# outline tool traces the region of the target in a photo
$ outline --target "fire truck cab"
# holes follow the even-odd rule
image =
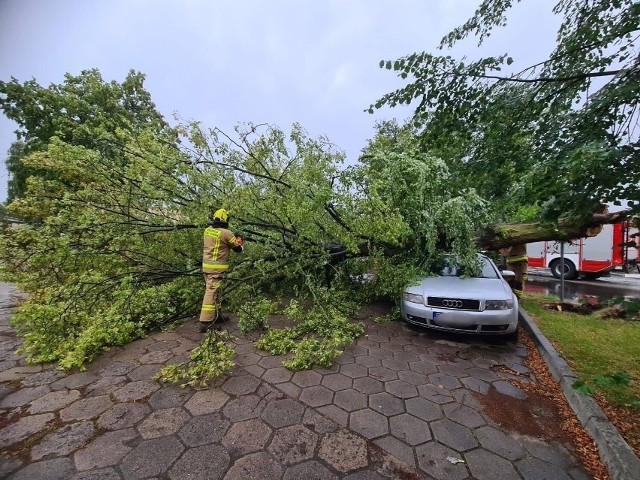
[[[624,272],[632,271],[637,272],[638,240],[638,229],[631,226],[629,221],[603,225],[602,231],[598,235],[565,242],[564,249],[564,279],[575,279],[581,276],[592,279],[605,275],[615,268],[620,266]],[[527,245],[528,263],[529,267],[536,267],[549,268],[553,276],[557,278],[561,278],[560,242],[552,241],[531,243]]]

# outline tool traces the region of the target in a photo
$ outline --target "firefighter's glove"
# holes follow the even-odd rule
[[[243,247],[244,243],[244,240],[242,236],[236,236],[236,245],[242,247]]]

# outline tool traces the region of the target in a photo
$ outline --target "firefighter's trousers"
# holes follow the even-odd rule
[[[205,283],[205,291],[200,314],[200,322],[213,322],[216,318],[220,303],[220,297],[219,292],[224,276],[220,273],[204,273]]]
[[[522,295],[527,278],[527,273],[528,261],[520,261],[518,262],[508,263],[508,268],[515,272],[515,277],[513,289],[514,293],[519,297]]]

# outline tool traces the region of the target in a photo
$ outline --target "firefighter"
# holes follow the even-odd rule
[[[220,322],[224,321],[220,311],[220,299],[219,290],[225,274],[229,266],[229,257],[231,250],[239,253],[243,251],[243,240],[241,236],[236,236],[228,229],[229,215],[225,209],[219,209],[214,213],[213,222],[204,230],[204,238],[202,268],[206,286],[200,316],[200,332],[204,333],[211,329],[216,319]]]
[[[515,272],[515,277],[513,291],[519,299],[523,292],[527,277],[528,259],[526,247],[526,243],[521,245],[517,245],[507,248],[501,249],[500,253],[506,257],[507,268]]]

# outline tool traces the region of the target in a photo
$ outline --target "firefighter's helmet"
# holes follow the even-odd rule
[[[227,210],[221,208],[217,210],[214,214],[213,219],[224,223],[228,223],[228,220],[229,216]]]

